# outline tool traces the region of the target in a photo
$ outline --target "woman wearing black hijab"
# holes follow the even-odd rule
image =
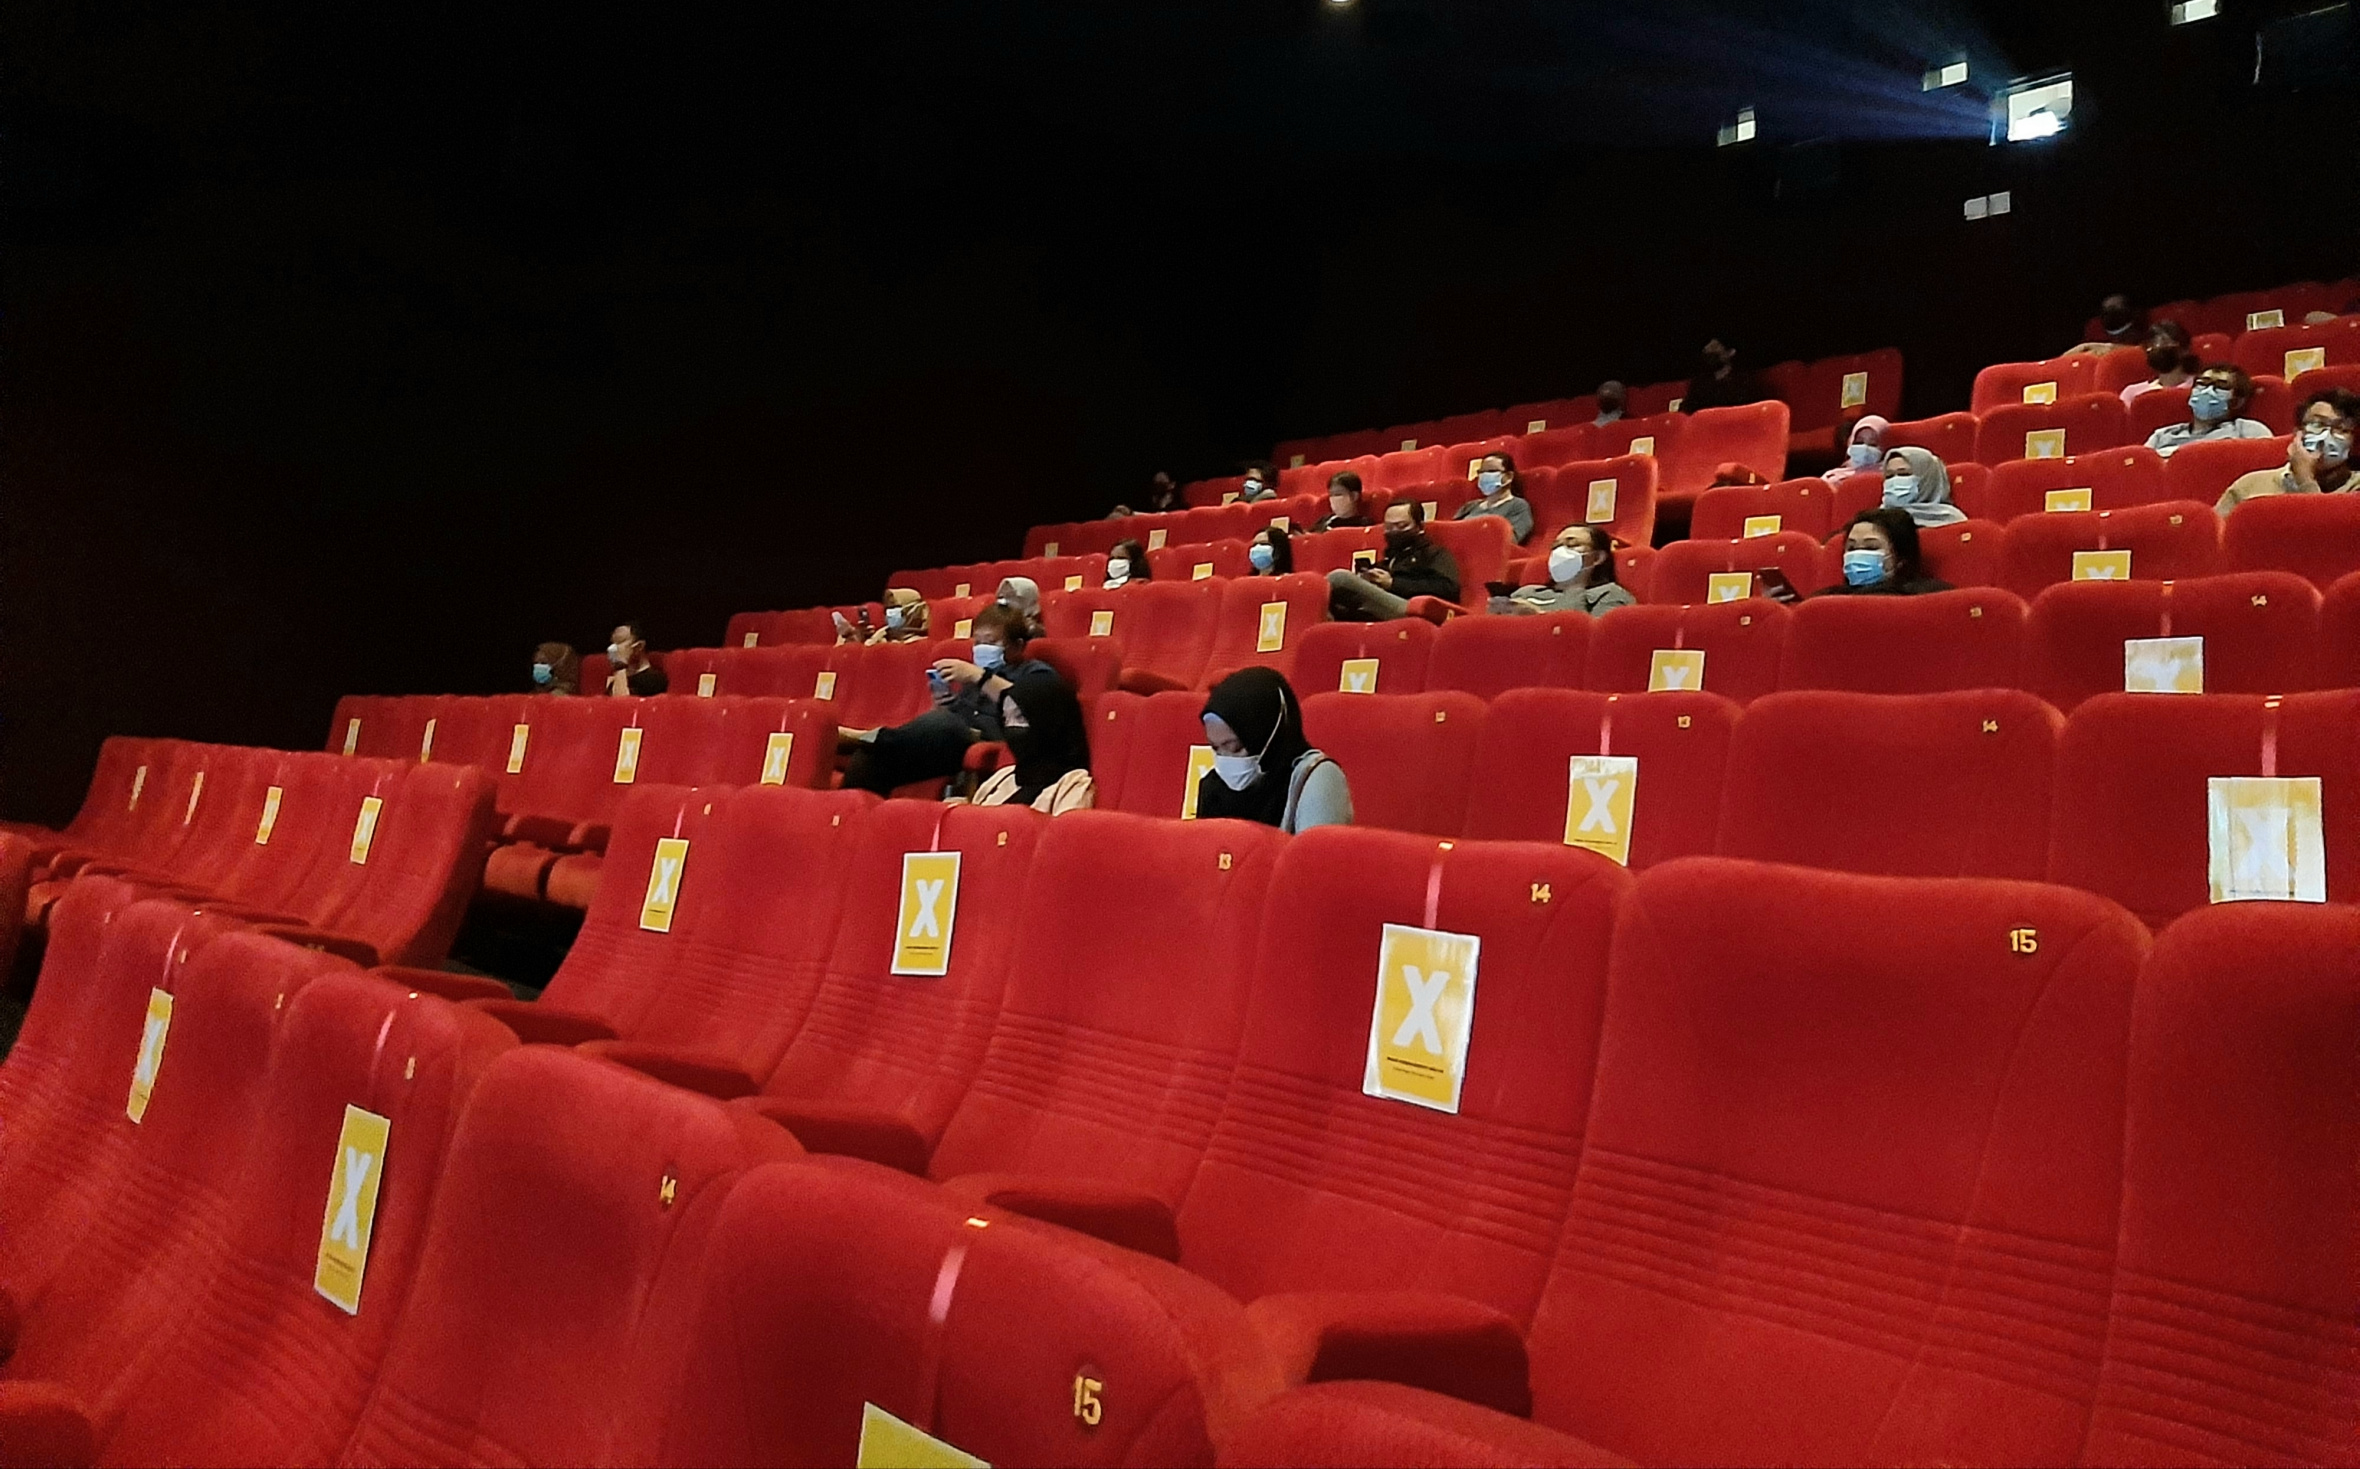
[[[1318,826],[1352,824],[1352,807],[1348,783],[1340,766],[1309,745],[1302,728],[1300,701],[1282,674],[1265,667],[1251,667],[1228,676],[1210,692],[1201,718],[1214,754],[1214,768],[1199,780],[1196,812],[1200,818],[1236,818],[1274,826],[1291,833]]]
[[[998,770],[978,788],[970,803],[988,806],[1023,804],[1049,815],[1093,807],[1095,796],[1085,722],[1077,696],[1060,676],[1036,676],[1003,694],[1001,705],[1003,734],[1016,763]]]

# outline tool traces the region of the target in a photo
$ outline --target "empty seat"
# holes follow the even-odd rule
[[[1454,618],[1442,625],[1435,637],[1426,675],[1427,688],[1457,690],[1490,699],[1509,689],[1531,686],[1574,688],[1582,684],[1594,619],[1584,612]]]
[[[2319,603],[2317,592],[2298,577],[2282,572],[2258,572],[2199,578],[2182,582],[2072,582],[2048,588],[2034,601],[2028,625],[2023,685],[2066,712],[2095,694],[2126,690],[2128,640],[2200,638],[2198,661],[2200,692],[2277,694],[2316,687]]]
[[[2026,611],[2023,601],[2009,592],[1985,588],[1962,589],[1919,596],[1816,597],[1795,608],[1786,633],[1779,676],[1780,689],[1834,689],[1863,693],[1898,694],[2018,686]]]
[[[1749,535],[1749,524],[1775,518],[1776,525],[1752,533],[1767,534],[1790,530],[1822,540],[1833,531],[1834,487],[1822,478],[1812,477],[1765,485],[1721,486],[1704,490],[1698,498],[1690,526],[1690,537],[1704,541],[1739,539]]]
[[[1583,682],[1595,691],[1631,693],[1649,690],[1717,693],[1741,703],[1774,690],[1790,610],[1762,598],[1712,605],[1638,606],[1619,609],[1596,621]],[[1701,653],[1702,661],[1679,655]]]
[[[1101,705],[1100,721],[1092,727],[1093,775],[1100,784],[1098,807],[1140,815],[1175,819],[1193,807],[1190,750],[1207,742],[1201,716],[1206,696],[1199,691],[1161,691],[1145,698]],[[1099,730],[1111,718],[1127,730],[1111,747],[1101,750]],[[1101,774],[1101,767],[1120,758],[1120,773]]]
[[[2319,685],[2323,688],[2360,687],[2360,571],[2339,579],[2322,598]]]
[[[1924,448],[1953,467],[1976,461],[1978,422],[1974,413],[1952,412],[1921,420],[1893,422],[1882,439],[1885,449],[1911,446]]]
[[[1833,428],[1863,414],[1891,419],[1898,413],[1903,389],[1903,359],[1899,349],[1887,348],[1869,352],[1825,358],[1802,365],[1793,385],[1781,395],[1793,410],[1789,446],[1795,451],[1834,452],[1839,448]]]
[[[1509,557],[1515,552],[1512,532],[1506,520],[1496,516],[1479,516],[1457,521],[1429,521],[1425,530],[1434,543],[1452,556],[1458,567],[1460,591],[1458,603],[1465,606],[1482,606],[1487,584],[1506,580]]]
[[[1352,693],[1419,693],[1426,688],[1428,663],[1437,638],[1436,625],[1419,619],[1402,619],[1379,623],[1323,623],[1306,630],[1298,650],[1291,682],[1306,699],[1324,690]]]
[[[2093,696],[2071,714],[2059,750],[2048,879],[2107,895],[2157,927],[2209,900],[2209,781],[2229,777],[2318,778],[2321,787],[2325,890],[2329,902],[2360,900],[2360,751],[2350,734],[2360,720],[2360,690],[2270,697],[2226,694],[2163,697],[2122,693]],[[2249,854],[2242,829],[2231,828],[2229,859]]]
[[[1225,539],[1206,543],[1172,544],[1148,552],[1148,561],[1153,578],[1160,581],[1200,580],[1209,577],[1231,578],[1252,575],[1249,541],[1242,539]]]
[[[2053,497],[2059,497],[2059,507],[2100,511],[2125,509],[2168,499],[2161,458],[2141,444],[2107,451],[2056,458],[2010,460],[1994,467],[1974,515],[2004,523],[2019,516],[2046,513]]]
[[[1692,501],[1695,495],[1713,483],[1718,465],[1735,463],[1773,483],[1785,477],[1791,417],[1788,405],[1773,398],[1756,403],[1699,410],[1687,416],[1686,424],[1670,451],[1660,490],[1667,496],[1682,496]],[[1659,448],[1659,459],[1667,452]]]
[[[1219,610],[1213,619],[1210,646],[1197,685],[1209,688],[1237,669],[1259,665],[1290,672],[1296,650],[1308,629],[1326,619],[1329,591],[1325,578],[1305,572],[1276,577],[1240,579],[1216,584],[1223,588]]]
[[[722,717],[720,737],[705,779],[713,784],[727,786],[777,784],[807,787],[824,786],[833,770],[839,722],[827,706],[816,701],[767,697],[726,697],[718,700]]]
[[[1618,542],[1647,546],[1653,538],[1660,460],[1647,455],[1573,461],[1552,468],[1540,464],[1526,468],[1521,454],[1517,460],[1526,477],[1526,495],[1533,511],[1534,530],[1526,545],[1547,548],[1563,529],[1577,524],[1601,527]]]
[[[1970,407],[1977,416],[1986,415],[2001,407],[2057,403],[2092,391],[2091,383],[2095,370],[2095,359],[2083,353],[2037,361],[1992,364],[1979,371],[1974,382]]]
[[[330,948],[360,963],[438,966],[449,950],[475,894],[482,871],[482,858],[497,826],[491,777],[477,768],[420,765],[386,787],[364,861],[352,860],[363,851],[359,838],[349,838],[344,863],[325,863],[342,881],[312,886],[321,894],[304,915],[308,926],[301,931],[270,929],[296,941]]]
[[[1351,784],[1354,823],[1363,826],[1455,837],[1463,821],[1476,748],[1484,723],[1484,703],[1469,693],[1439,692],[1362,695],[1341,693],[1312,694],[1304,699],[1303,719],[1307,739],[1339,764]]]
[[[2289,439],[2283,436],[2272,439],[2222,440],[2189,444],[2165,460],[2166,489],[2170,499],[2192,501],[2212,508],[2233,481],[2252,471],[2279,468],[2286,464]]]
[[[2008,525],[2002,538],[1999,584],[2029,601],[2050,585],[2076,580],[2077,559],[2085,552],[2128,552],[2128,577],[2102,574],[2112,569],[2097,565],[2078,579],[2175,580],[2209,575],[2220,569],[2221,523],[2206,504],[2176,500],[2126,510],[2043,514],[2019,518]]]
[[[1725,541],[1679,541],[1660,549],[1652,573],[1647,601],[1657,604],[1700,604],[1732,597],[1713,597],[1713,576],[1774,569],[1782,573],[1797,593],[1809,593],[1824,585],[1818,540],[1800,532],[1783,531],[1767,536],[1743,537]],[[1737,597],[1750,597],[1762,591],[1758,576]]]
[[[1452,478],[1446,463],[1447,449],[1439,444],[1397,450],[1379,455],[1369,487],[1391,491],[1420,488]]]
[[[1158,581],[1108,594],[1118,599],[1107,635],[1121,639],[1124,651],[1123,687],[1145,692],[1193,686],[1204,671],[1225,590],[1236,583],[1208,580],[1185,582]],[[1062,628],[1051,629],[1060,636],[1073,636]]]
[[[2224,560],[2230,570],[2281,570],[2302,576],[2324,592],[2342,577],[2360,571],[2360,494],[2301,494],[2256,498],[2239,505],[2223,524]]]
[[[2360,952],[2360,908],[2245,903],[2187,915],[2159,938],[2135,1003],[2129,1071],[2123,1205],[2110,1334],[2082,1463],[2334,1463],[2349,1459],[2360,1373],[2351,1342],[2360,1289],[2352,1264],[2360,1117],[2349,1061],[2360,1048],[2360,998],[2350,956]]]
[[[1593,426],[1587,433],[1587,458],[1595,460],[1617,459],[1632,455],[1651,455],[1658,460],[1658,499],[1668,484],[1664,477],[1666,466],[1675,459],[1689,422],[1687,416],[1661,408],[1650,411],[1639,401],[1640,390],[1633,390],[1627,416],[1610,424]]]
[[[2317,325],[2304,324],[2291,314],[2284,325],[2247,330],[2238,337],[2233,355],[2234,362],[2255,377],[2267,375],[2291,380],[2303,373],[2323,367],[2360,365],[2360,321],[2348,317]]]
[[[1976,460],[1990,467],[2021,458],[2048,458],[2085,455],[2123,445],[2131,440],[2128,413],[2117,394],[2092,393],[2058,400],[2051,404],[2018,404],[1995,407],[1981,414],[1976,439]]]
[[[1463,833],[1469,839],[1564,842],[1575,828],[1605,843],[1623,836],[1632,869],[1712,850],[1720,812],[1724,767],[1739,708],[1726,698],[1704,693],[1613,694],[1538,688],[1505,691],[1492,701],[1474,764],[1481,777],[1471,784]],[[1572,781],[1571,758],[1600,755],[1636,760],[1636,783],[1626,792],[1607,793],[1594,810],[1590,788]]]
[[[1596,458],[1591,451],[1596,438],[1593,422],[1597,411],[1593,397],[1587,409],[1560,422],[1552,418],[1545,429],[1528,433],[1517,456],[1519,469],[1526,471],[1547,467],[1554,467]]]
[[[2052,770],[2062,716],[2037,698],[2010,688],[1906,696],[1825,691],[1779,693],[1757,700],[1746,708],[1731,745],[1718,848],[1721,855],[1888,876],[2041,878],[2046,867]],[[1892,801],[1832,800],[1821,777],[1879,780],[1877,772],[1912,771]],[[1788,642],[1802,633],[1799,617]]]

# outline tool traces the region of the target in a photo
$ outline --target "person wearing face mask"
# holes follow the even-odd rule
[[[1457,521],[1492,515],[1504,519],[1509,523],[1511,544],[1520,545],[1533,533],[1534,521],[1530,503],[1520,495],[1521,484],[1512,457],[1504,453],[1486,455],[1479,464],[1476,480],[1479,498],[1462,505],[1453,517]]]
[[[1037,625],[1042,621],[1041,594],[1037,582],[1028,577],[1009,577],[1003,579],[996,591],[994,604],[1015,610],[1027,622]]]
[[[2115,293],[2103,299],[2097,319],[2098,334],[2070,349],[2068,355],[2108,352],[2117,347],[2138,345],[2148,334],[2145,312],[2136,310],[2127,294]]]
[[[2216,504],[2216,513],[2225,517],[2248,500],[2285,494],[2354,493],[2351,459],[2356,429],[2360,429],[2360,395],[2344,389],[2326,389],[2311,395],[2303,404],[2288,450],[2288,463],[2284,468],[2253,471],[2232,482]]]
[[[1271,525],[1256,532],[1249,542],[1248,553],[1252,577],[1282,576],[1292,573],[1291,535],[1287,531]]]
[[[1143,583],[1152,580],[1151,568],[1143,544],[1135,538],[1117,542],[1109,552],[1106,568],[1104,588],[1110,590],[1137,583]]]
[[[1716,338],[1707,343],[1702,351],[1699,370],[1689,383],[1681,402],[1680,412],[1692,414],[1703,409],[1745,405],[1761,401],[1766,395],[1751,374],[1737,368],[1737,350]]]
[[[559,642],[544,642],[536,648],[531,669],[532,694],[575,695],[579,693],[580,659],[570,645]]]
[[[1918,595],[1951,590],[1951,585],[1926,575],[1922,565],[1918,523],[1902,510],[1887,506],[1860,512],[1847,528],[1842,566],[1844,581],[1813,596],[1872,595]]]
[[[905,643],[929,638],[929,611],[923,596],[909,588],[890,588],[884,594],[883,624],[865,640],[871,645]]]
[[[665,693],[668,688],[668,678],[660,667],[655,666],[648,657],[646,644],[640,624],[632,621],[618,624],[613,630],[607,652],[611,666],[604,690],[609,695],[653,696]]]
[[[935,707],[902,725],[871,730],[839,729],[839,745],[850,751],[843,784],[887,796],[903,785],[959,774],[969,747],[977,742],[1002,740],[1002,698],[1036,679],[1057,677],[1049,663],[1027,657],[1028,646],[1039,634],[1038,625],[1011,606],[997,603],[980,611],[973,620],[971,658],[939,658],[928,672]]]
[[[1267,463],[1258,461],[1248,465],[1245,471],[1245,478],[1238,497],[1242,503],[1255,503],[1276,498],[1278,478],[1276,469]]]
[[[1368,528],[1376,523],[1367,510],[1361,477],[1355,472],[1347,470],[1332,475],[1328,485],[1330,512],[1311,527],[1314,532],[1343,528]]]
[[[1594,426],[1604,427],[1620,420],[1625,416],[1627,401],[1627,386],[1619,380],[1608,380],[1600,384],[1595,394],[1599,410],[1594,420]]]
[[[1560,531],[1547,558],[1548,584],[1519,587],[1511,595],[1491,597],[1487,610],[1495,614],[1518,615],[1578,611],[1597,616],[1618,607],[1632,605],[1636,599],[1617,580],[1611,539],[1601,527],[1575,524]]]
[[[1831,484],[1839,482],[1855,473],[1877,471],[1884,457],[1882,447],[1883,436],[1890,426],[1889,421],[1880,415],[1864,414],[1854,424],[1847,439],[1844,462],[1823,473],[1823,479]]]
[[[1882,507],[1904,515],[1918,526],[1939,526],[1957,523],[1968,518],[1951,501],[1951,482],[1944,461],[1923,448],[1909,446],[1894,449],[1885,457]]]
[[[1429,595],[1454,604],[1460,597],[1460,571],[1453,557],[1423,532],[1423,508],[1415,499],[1390,503],[1384,514],[1385,547],[1382,561],[1359,570],[1339,569],[1329,573],[1331,618],[1349,621],[1380,621],[1406,617],[1410,599]]]
[[[2145,360],[2153,376],[2145,381],[2128,384],[2119,393],[2126,405],[2148,392],[2186,386],[2192,382],[2201,363],[2193,351],[2188,333],[2176,322],[2166,320],[2155,323],[2144,349]]]
[[[1028,678],[1020,689],[1012,689],[1001,698],[1001,727],[1015,763],[1000,768],[982,782],[968,802],[983,806],[1024,805],[1048,815],[1091,808],[1096,803],[1085,720],[1078,697],[1061,677]]]
[[[2241,416],[2253,393],[2252,381],[2243,369],[2225,363],[2205,367],[2198,375],[2189,393],[2190,421],[2159,427],[2147,440],[2147,447],[2166,459],[2190,443],[2275,437],[2264,423]]]
[[[1293,834],[1320,826],[1352,824],[1353,814],[1349,783],[1341,767],[1309,744],[1303,732],[1299,700],[1284,675],[1265,667],[1250,667],[1228,676],[1210,691],[1201,716],[1214,765],[1199,781],[1196,810],[1199,819],[1247,819]]]

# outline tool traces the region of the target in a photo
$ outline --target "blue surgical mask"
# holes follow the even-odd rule
[[[973,647],[973,662],[987,673],[998,670],[1004,666],[1006,655],[1002,645],[977,642]]]
[[[885,609],[884,618],[886,629],[898,631],[903,627],[904,615],[902,608],[898,606],[891,606]]]
[[[1256,543],[1249,548],[1249,560],[1256,571],[1267,572],[1272,568],[1275,558],[1274,548],[1265,543]]]
[[[1843,571],[1846,582],[1853,587],[1863,587],[1877,584],[1885,579],[1886,573],[1884,553],[1875,550],[1853,549],[1845,552],[1843,559]]]
[[[2322,465],[2331,467],[2348,461],[2352,445],[2351,439],[2324,428],[2305,429],[2301,436],[2301,443],[2305,450],[2319,456]]]
[[[1861,442],[1854,442],[1848,447],[1847,454],[1849,465],[1856,469],[1865,469],[1875,466],[1881,452],[1877,445]]]
[[[1505,481],[1505,474],[1495,471],[1482,471],[1477,478],[1478,487],[1486,497],[1497,494]]]
[[[532,666],[532,677],[535,684],[540,685],[547,685],[553,682],[554,671],[553,665],[543,662],[535,662]]]
[[[1886,506],[1899,507],[1913,502],[1918,492],[1918,477],[1913,474],[1895,474],[1885,477],[1883,488],[1883,502]]]
[[[2193,418],[2200,423],[2214,423],[2226,418],[2229,405],[2229,392],[2218,385],[2201,385],[2191,390],[2189,404]]]

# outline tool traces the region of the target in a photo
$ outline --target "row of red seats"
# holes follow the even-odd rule
[[[80,811],[63,831],[17,827],[33,847],[27,856],[32,885],[22,910],[29,921],[40,922],[67,882],[79,872],[126,877],[149,891],[204,902],[209,910],[236,915],[292,941],[371,963],[436,964],[445,956],[471,901],[496,824],[492,778],[473,769],[180,741],[114,737],[105,742]]]
[[[1235,1304],[1165,1264],[885,1175],[808,1162],[790,1134],[757,1115],[552,1046],[524,1047],[484,1014],[242,930],[229,919],[86,876],[66,894],[26,1026],[0,1071],[0,1291],[5,1293],[0,1455],[8,1464],[706,1464],[902,1462],[902,1445],[862,1446],[872,1403],[924,1430],[988,1445],[1000,1462],[1211,1463],[1211,1426],[1279,1387]],[[1194,1402],[1208,1359],[1168,1336],[1169,1311],[1193,1306],[1209,1341],[1239,1362],[1220,1403]],[[138,1074],[140,1111],[126,1117],[125,1081]]]
[[[2036,361],[1993,364],[1979,371],[1971,395],[1970,410],[1981,415],[2001,406],[2056,401],[2092,392],[2119,395],[2122,389],[2154,377],[2140,348],[2126,347],[2104,354],[2072,354]],[[2228,360],[2259,382],[2268,379],[2282,390],[2308,373],[2323,369],[2360,367],[2360,316],[2347,316],[2322,325],[2296,325],[2246,332],[2227,353],[2199,354],[2209,364]]]
[[[2360,1111],[2345,1061],[2360,1036],[2360,909],[2249,903],[2189,915],[2158,940],[2104,898],[2034,883],[1865,877],[1707,858],[1637,876],[1568,847],[1329,828],[1289,840],[1263,827],[874,803],[845,793],[641,789],[617,823],[616,870],[543,1002],[467,1001],[528,1035],[729,1094],[838,1160],[808,1174],[833,1251],[721,1252],[704,1272],[736,1297],[711,1333],[642,1328],[691,1391],[766,1395],[680,1416],[756,1435],[873,1401],[990,1460],[1305,1462],[2150,1462],[2157,1456],[2333,1462],[2350,1428],[2354,1278],[2346,1269]],[[634,1374],[586,1362],[626,1331],[598,1304],[647,1289],[643,1230],[668,1239],[652,1177],[691,1177],[650,1166],[585,1243],[572,1190],[609,1149],[625,1164],[741,1154],[661,1145],[620,1075],[540,1050],[494,1064],[504,1143],[443,1186],[479,1208],[466,1246],[441,1253],[441,1201],[361,1430],[399,1422],[415,1459],[494,1428],[508,1457],[537,1460],[550,1399],[603,1427],[636,1401]],[[1442,1025],[1468,1037],[1452,1110],[1370,1096],[1371,1009],[1406,976],[1381,962],[1388,924],[1475,938],[1477,970]],[[969,1212],[980,1233],[1082,1251],[1089,1232],[1134,1252],[1064,1256],[1075,1277],[971,1319],[962,1236],[841,1203],[855,1179],[881,1199]],[[512,1392],[484,1390],[519,1334],[573,1326]],[[951,912],[948,949],[921,979],[891,973],[925,914]],[[911,904],[909,862],[956,857],[957,907]],[[581,1161],[552,1162],[527,1118],[566,1117]],[[1181,1376],[1147,1374],[1148,1404],[1122,1387],[1143,1356]],[[770,1310],[782,1298],[822,1313],[783,1333]],[[1109,983],[1110,934],[1115,947],[1150,983]],[[988,1389],[1050,1363],[1049,1387]],[[451,1153],[469,1155],[474,1103]]]
[[[2312,312],[2343,312],[2360,299],[2360,276],[2331,283],[2303,281],[2263,290],[2234,292],[2205,299],[2181,299],[2158,304],[2145,313],[2150,322],[2175,321],[2195,336],[2214,335],[2232,338],[2254,330],[2270,329],[2273,313],[2281,325],[2300,325]],[[2085,341],[2105,341],[2104,323],[2093,316],[2085,327]]]

